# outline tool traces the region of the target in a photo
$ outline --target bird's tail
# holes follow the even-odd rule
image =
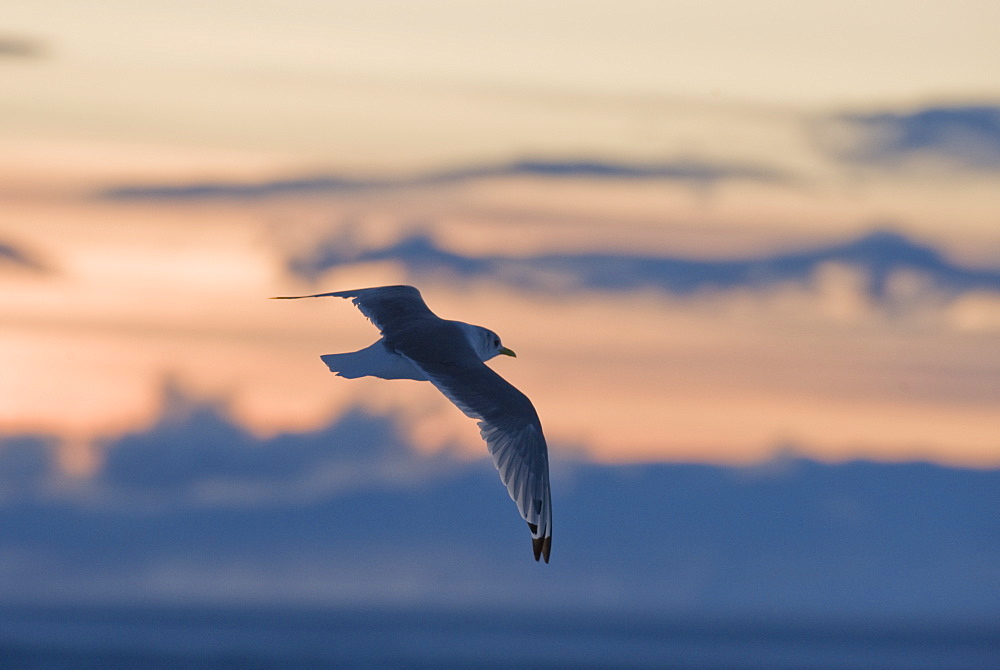
[[[340,376],[351,379],[372,375],[369,366],[365,366],[364,361],[364,357],[359,355],[363,352],[351,352],[353,353],[331,354],[320,355],[321,360],[326,364],[330,371]]]
[[[352,379],[368,376],[372,376],[387,379],[412,379],[422,381],[426,379],[417,368],[404,358],[388,350],[383,341],[379,340],[367,348],[355,352],[336,354],[325,354],[320,357],[330,370],[339,376]]]

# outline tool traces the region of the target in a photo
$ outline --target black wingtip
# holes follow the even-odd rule
[[[549,559],[551,548],[551,535],[543,538],[533,538],[532,540],[534,557],[536,561],[544,560],[545,564],[549,563]]]
[[[532,537],[533,552],[536,562],[543,558],[546,564],[549,563],[549,557],[551,549],[551,535],[544,537]],[[533,534],[537,532],[537,524],[528,523],[529,528]]]

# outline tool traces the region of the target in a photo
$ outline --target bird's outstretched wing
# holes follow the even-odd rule
[[[314,297],[333,297],[350,298],[363,314],[384,334],[409,329],[414,323],[429,318],[438,319],[428,307],[415,287],[403,285],[397,285],[324,293],[305,296],[281,297],[287,299]]]
[[[532,533],[534,558],[548,562],[551,548],[552,520],[547,448],[538,416],[530,400],[481,361],[456,322],[442,320],[429,310],[416,288],[409,286],[388,286],[294,297],[348,297],[382,333],[387,346],[418,368],[438,389],[467,415],[479,420],[479,427],[503,482]]]
[[[532,532],[534,558],[548,561],[551,548],[552,520],[547,447],[538,416],[531,402],[525,395],[480,361],[464,365],[456,365],[452,362],[422,361],[410,358],[411,362],[422,371],[435,386],[468,416],[478,419],[481,434],[486,442],[501,479]]]

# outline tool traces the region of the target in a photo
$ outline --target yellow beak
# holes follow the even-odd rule
[[[503,347],[499,350],[499,354],[505,355],[513,357],[516,357],[516,353],[510,349],[505,347]]]

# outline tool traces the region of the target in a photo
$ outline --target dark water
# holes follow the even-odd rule
[[[269,669],[347,667],[400,668],[589,668],[778,669],[783,668],[1000,669],[1000,622],[966,625],[828,623],[794,621],[690,619],[562,613],[552,614],[346,610],[328,611],[167,608],[0,607],[0,667],[43,670],[124,668]]]

